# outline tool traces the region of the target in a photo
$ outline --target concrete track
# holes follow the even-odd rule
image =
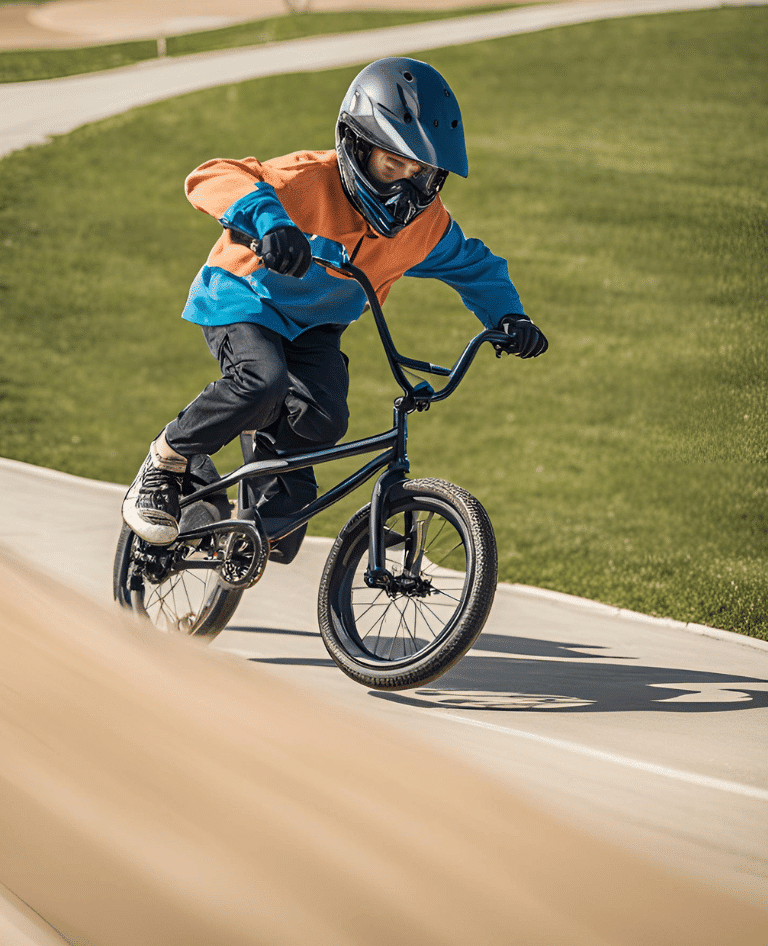
[[[768,902],[768,757],[764,750],[768,726],[768,644],[722,632],[661,621],[519,586],[500,586],[490,621],[475,647],[454,670],[429,687],[392,695],[370,692],[349,681],[332,664],[316,631],[315,596],[329,540],[309,539],[292,567],[270,566],[260,584],[246,594],[229,628],[211,646],[270,668],[272,673],[355,714],[371,711],[485,771],[594,833],[619,840],[648,857],[760,905]],[[105,604],[111,601],[111,558],[120,524],[119,507],[124,488],[81,479],[9,461],[0,461],[0,544],[79,591]]]

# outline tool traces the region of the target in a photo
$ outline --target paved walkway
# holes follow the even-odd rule
[[[0,49],[23,49],[69,47],[116,42],[132,39],[155,38],[213,29],[268,17],[283,15],[292,11],[337,12],[348,10],[445,10],[477,6],[505,5],[510,0],[58,0],[44,4],[22,3],[0,7]],[[530,0],[530,2],[549,2],[549,0]]]
[[[0,157],[28,145],[44,143],[50,136],[68,133],[80,126],[147,104],[196,90],[243,81],[261,76],[302,71],[313,71],[368,62],[386,55],[404,55],[420,51],[600,19],[623,16],[763,3],[767,0],[584,0],[570,0],[478,15],[360,32],[308,38],[276,44],[182,57],[157,59],[123,69],[52,80],[0,85]]]

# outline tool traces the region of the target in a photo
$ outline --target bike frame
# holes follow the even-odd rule
[[[291,471],[381,450],[373,459],[293,515],[266,522],[268,538],[273,541],[283,538],[306,524],[316,515],[338,502],[384,468],[373,488],[370,511],[368,584],[385,588],[391,577],[385,567],[384,527],[388,497],[393,487],[405,481],[410,468],[407,453],[407,414],[425,410],[434,402],[447,398],[462,380],[482,344],[489,342],[497,346],[497,354],[509,348],[511,337],[501,330],[484,330],[472,339],[451,369],[399,355],[395,346],[375,292],[365,273],[350,263],[343,245],[318,237],[310,237],[315,263],[355,279],[364,291],[393,375],[404,394],[395,400],[393,428],[377,435],[327,448],[299,454],[277,451],[275,459],[247,463],[213,483],[200,488],[179,500],[182,508],[240,483],[247,478]],[[407,378],[404,368],[446,377],[448,382],[437,392],[424,379],[414,386]],[[248,235],[230,228],[233,239],[248,246],[258,255],[260,244]]]

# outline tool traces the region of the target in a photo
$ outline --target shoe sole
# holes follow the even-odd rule
[[[122,510],[123,519],[132,531],[142,539],[153,545],[164,546],[171,544],[178,537],[179,529],[176,520],[171,516],[161,511],[153,511],[145,510],[140,513],[135,506],[125,504]]]

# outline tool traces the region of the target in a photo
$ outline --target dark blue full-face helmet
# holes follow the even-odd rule
[[[336,130],[336,147],[342,183],[348,199],[377,232],[386,237],[392,237],[410,223],[434,201],[450,172],[467,177],[468,168],[462,119],[457,101],[446,81],[434,68],[418,60],[396,57],[376,61],[362,70],[352,83],[342,103]],[[422,164],[423,170],[411,178],[383,184],[368,171],[369,160],[374,147]]]

